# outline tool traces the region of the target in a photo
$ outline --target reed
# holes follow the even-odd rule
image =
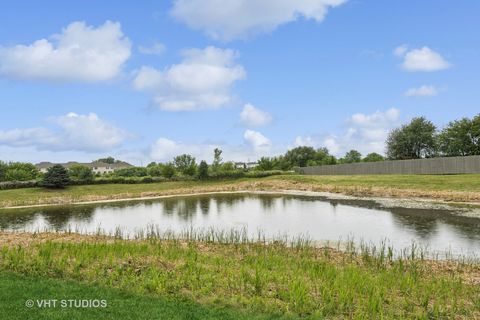
[[[389,319],[408,318],[474,318],[480,316],[480,289],[477,282],[480,277],[480,267],[477,261],[444,261],[427,259],[424,251],[415,244],[406,250],[395,250],[385,242],[377,246],[367,243],[356,243],[351,239],[342,245],[346,250],[339,251],[331,247],[317,247],[307,236],[291,237],[284,235],[268,240],[261,232],[250,238],[246,229],[219,230],[215,229],[201,230],[190,228],[178,233],[151,226],[132,235],[125,235],[121,229],[106,235],[100,231],[91,235],[79,235],[73,232],[55,233],[4,233],[1,239],[9,239],[0,249],[0,270],[31,276],[73,280],[108,288],[118,288],[134,293],[198,302],[205,306],[222,305],[240,310],[277,315],[312,318],[352,318],[356,319],[377,318]]]

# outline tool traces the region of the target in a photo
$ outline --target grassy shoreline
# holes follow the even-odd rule
[[[280,315],[289,318],[336,319],[347,318],[358,319],[373,318],[396,319],[443,318],[472,319],[480,316],[480,265],[459,262],[423,260],[412,253],[398,259],[392,257],[388,248],[350,247],[345,253],[328,248],[315,248],[303,240],[288,245],[280,241],[269,244],[251,241],[235,236],[184,239],[174,238],[164,239],[153,236],[138,240],[125,240],[102,236],[85,236],[67,233],[45,233],[33,234],[0,232],[0,275],[13,274],[28,278],[40,277],[46,281],[72,281],[77,284],[104,290],[122,290],[132,295],[149,297],[153,299],[167,299],[174,305],[188,302],[218,319],[224,318],[213,313],[215,309],[229,310],[240,315],[255,314],[276,319]],[[9,282],[14,291],[20,291],[21,282],[14,279]],[[130,310],[135,314],[135,306]]]
[[[126,185],[118,184],[71,186],[63,190],[47,190],[40,188],[32,188],[5,190],[0,191],[0,208],[20,206],[57,204],[68,204],[82,202],[128,199],[211,192],[246,191],[272,191],[291,190],[338,193],[352,196],[371,197],[402,198],[406,199],[419,198],[435,201],[461,202],[480,203],[480,175],[421,176],[402,176],[398,175],[390,176],[311,176],[288,175],[263,178],[247,178],[217,181],[189,181]]]

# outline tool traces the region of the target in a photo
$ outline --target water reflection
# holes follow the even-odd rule
[[[406,247],[413,241],[436,250],[449,250],[480,255],[480,218],[460,217],[444,210],[409,209],[403,208],[386,209],[372,201],[335,199],[319,197],[288,195],[244,194],[220,194],[211,195],[167,198],[158,200],[121,202],[96,205],[66,206],[0,211],[0,228],[10,230],[25,230],[30,231],[47,229],[65,230],[69,229],[95,232],[99,226],[108,233],[118,227],[128,232],[143,229],[152,224],[158,225],[161,229],[182,230],[191,226],[202,228],[216,227],[222,229],[246,227],[254,236],[259,229],[264,231],[267,237],[285,233],[292,235],[307,234],[315,240],[330,240],[335,241],[349,237],[375,242],[388,238],[395,247]]]

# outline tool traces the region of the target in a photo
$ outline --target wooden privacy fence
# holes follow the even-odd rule
[[[480,173],[480,156],[466,156],[462,157],[449,157],[422,159],[408,160],[383,161],[377,162],[367,162],[347,164],[329,165],[306,167],[302,167],[298,170],[301,174],[312,175],[364,175],[397,174],[435,174],[439,175],[446,174],[457,174]]]

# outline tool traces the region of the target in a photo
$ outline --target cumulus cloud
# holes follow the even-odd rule
[[[246,130],[244,134],[244,138],[246,142],[256,150],[266,149],[271,147],[271,141],[266,137],[259,132],[251,130]]]
[[[131,45],[129,39],[122,34],[120,23],[107,21],[102,25],[98,27],[87,26],[84,22],[74,22],[70,24],[59,34],[51,35],[50,40],[44,39],[38,40],[29,45],[18,45],[11,47],[0,47],[0,75],[14,78],[34,80],[63,81],[80,81],[91,82],[108,80],[117,76],[121,71],[123,65],[131,55]]]
[[[451,67],[451,64],[443,58],[440,54],[425,46],[421,48],[417,49],[410,49],[405,45],[399,47],[394,50],[394,54],[398,57],[403,59],[402,68],[407,71],[413,72],[418,71],[422,71],[427,72],[443,70]]]
[[[245,77],[245,71],[243,67],[234,63],[238,52],[227,49],[222,49],[210,46],[203,49],[190,49],[183,52],[183,62],[161,70],[146,66],[142,67],[133,81],[133,85],[136,90],[150,92],[153,96],[153,101],[160,109],[170,111],[183,111],[222,107],[231,103],[233,99],[230,92],[232,84]]]
[[[263,126],[269,124],[272,120],[272,116],[267,112],[261,110],[257,108],[251,104],[246,104],[240,114],[240,122],[244,125],[250,127],[256,127]]]
[[[183,154],[190,154],[197,158],[197,160],[208,160],[213,157],[213,150],[219,146],[208,144],[188,144],[180,142],[175,141],[167,138],[161,137],[154,142],[150,149],[150,157],[157,161],[171,161],[175,156]]]
[[[69,113],[65,115],[49,119],[56,126],[58,130],[53,130],[43,127],[7,130],[8,131],[0,131],[0,145],[4,145],[12,147],[34,147],[39,150],[60,151],[74,151],[97,152],[107,151],[119,146],[127,139],[133,137],[129,133],[99,118],[94,112],[86,115],[81,115],[74,113]]]
[[[182,154],[188,154],[193,155],[199,161],[201,160],[212,161],[215,147],[223,150],[222,158],[226,161],[245,161],[258,159],[262,156],[267,156],[271,154],[271,148],[272,144],[270,140],[258,132],[250,130],[246,130],[244,134],[244,144],[232,145],[224,143],[187,143],[173,140],[163,137],[156,140],[151,146],[149,151],[149,155],[152,160],[165,162],[170,161],[176,156]]]
[[[421,97],[434,96],[438,95],[439,91],[435,86],[431,85],[424,85],[417,88],[411,88],[409,89],[405,92],[405,96],[410,97],[414,97],[416,96]]]
[[[229,40],[236,38],[240,38],[252,35],[271,32],[281,25],[287,23],[292,22],[300,18],[315,20],[317,22],[323,21],[329,9],[343,4],[347,0],[264,0],[260,1],[250,0],[236,0],[230,1],[208,0],[175,0],[171,11],[171,15],[191,28],[195,30],[201,30],[214,39]]]
[[[295,141],[295,146],[305,145],[315,147],[325,147],[329,149],[330,153],[339,156],[343,156],[348,150],[355,149],[365,155],[371,152],[376,152],[382,154],[385,152],[385,141],[389,132],[399,124],[400,111],[394,107],[383,112],[379,111],[369,114],[358,113],[353,115],[347,119],[345,132],[338,134],[333,134],[318,136],[297,137]]]
[[[166,48],[164,44],[157,42],[156,41],[153,45],[149,46],[139,46],[138,49],[140,53],[148,55],[161,55],[165,52]]]

